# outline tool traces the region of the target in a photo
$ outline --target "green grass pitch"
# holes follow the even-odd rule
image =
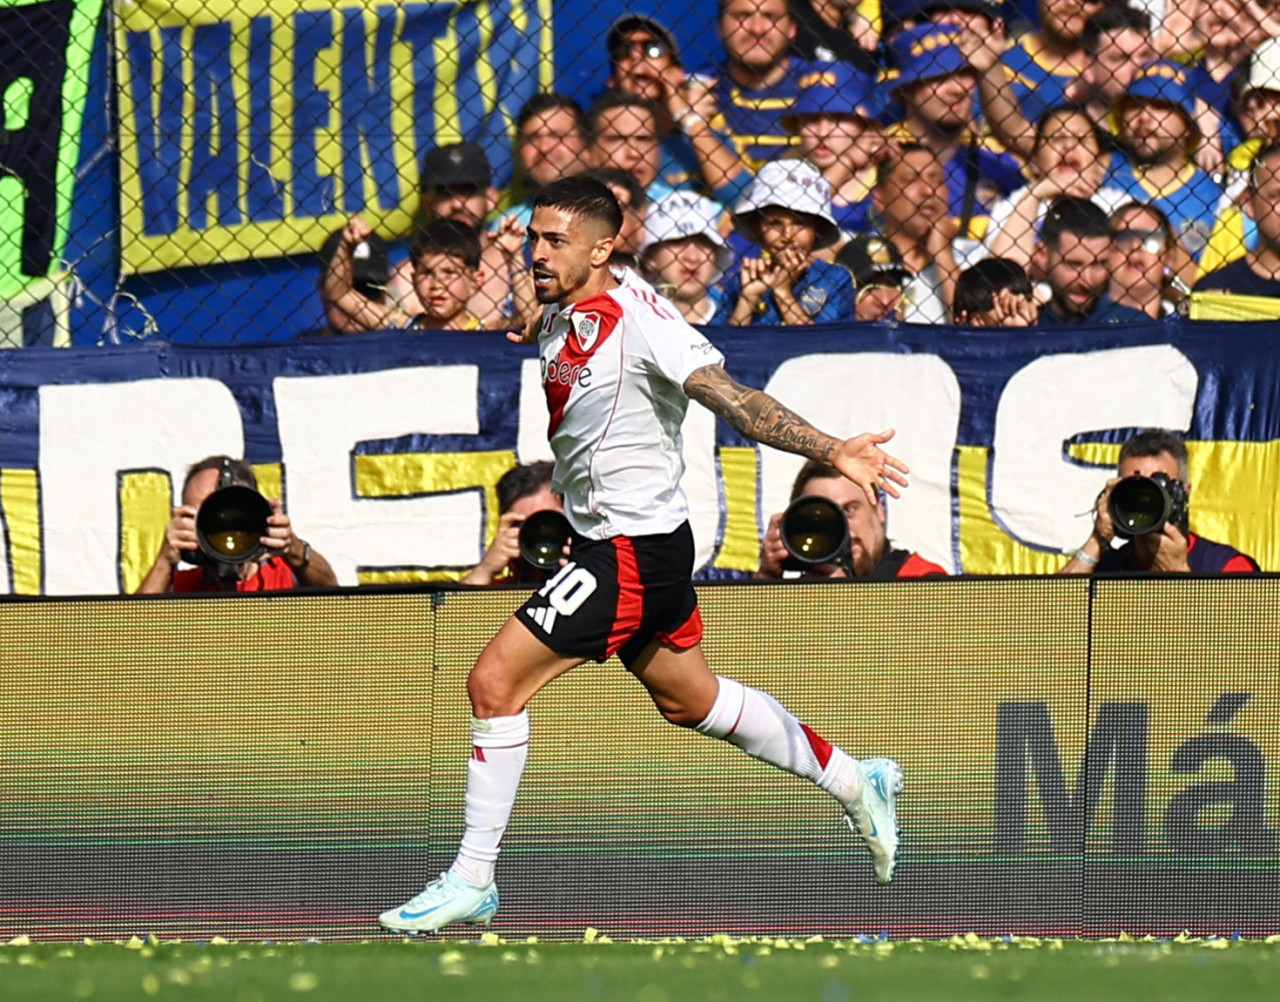
[[[1280,996],[1280,935],[1263,942],[1206,939],[1080,941],[1030,938],[872,941],[741,939],[719,936],[693,941],[612,942],[589,929],[581,942],[505,942],[492,933],[471,941],[390,940],[362,943],[163,942],[154,939],[112,943],[41,944],[21,938],[0,946],[0,997],[9,1000],[160,1000],[248,1002],[356,1002],[397,998],[534,1002],[572,1000],[659,1002],[811,999],[820,1002],[933,999],[1136,1000],[1274,999]]]

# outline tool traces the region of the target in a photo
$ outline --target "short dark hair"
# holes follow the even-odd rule
[[[1145,212],[1155,217],[1158,225],[1165,239],[1166,248],[1172,248],[1177,240],[1177,234],[1168,216],[1158,207],[1154,204],[1135,200],[1130,200],[1120,205],[1110,213],[1109,219],[1114,233],[1118,231],[1118,221],[1127,213],[1137,210]]]
[[[535,495],[545,488],[550,490],[554,465],[548,461],[537,461],[515,466],[502,475],[495,487],[500,514],[505,514],[521,499]]]
[[[478,269],[482,252],[478,233],[476,229],[458,220],[446,218],[432,221],[419,228],[413,240],[412,249],[412,258],[415,263],[423,255],[429,253],[443,254],[460,258],[472,270]]]
[[[654,123],[655,135],[659,135],[659,124],[663,121],[659,108],[652,100],[625,91],[610,89],[602,93],[592,104],[586,115],[590,139],[595,142],[600,132],[600,119],[605,112],[618,108],[628,107],[641,109],[650,115]]]
[[[638,212],[645,207],[648,201],[647,194],[636,178],[628,171],[615,167],[597,167],[585,171],[581,176],[596,180],[609,187],[617,186],[625,189],[628,194],[628,207],[631,211]]]
[[[914,142],[906,142],[899,145],[896,152],[881,159],[877,164],[875,182],[875,187],[880,187],[889,181],[896,166],[910,153],[923,151],[937,159],[936,152],[923,144]]]
[[[1029,297],[1033,295],[1033,288],[1029,276],[1021,264],[1009,259],[996,257],[983,259],[961,273],[957,280],[954,295],[952,312],[957,319],[993,309],[995,293],[1005,289]]]
[[[1113,31],[1131,30],[1145,34],[1149,34],[1151,30],[1150,16],[1146,13],[1122,3],[1108,3],[1087,19],[1081,38],[1082,47],[1091,55],[1096,55],[1102,34]]]
[[[200,473],[211,469],[220,470],[225,466],[230,475],[232,484],[248,487],[257,491],[257,479],[252,467],[246,462],[222,454],[209,456],[195,463],[187,470],[182,486],[183,496],[192,479]]]
[[[623,214],[617,199],[607,185],[593,177],[581,176],[561,178],[544,186],[534,197],[533,208],[553,208],[562,210],[576,217],[592,219],[605,224],[612,235],[616,236],[623,224]]]
[[[790,501],[794,501],[806,493],[804,489],[808,482],[814,479],[843,479],[843,475],[835,467],[818,460],[811,459],[806,461],[797,474],[791,489]]]
[[[1044,134],[1050,122],[1059,117],[1078,116],[1082,118],[1088,123],[1091,133],[1101,149],[1103,146],[1102,137],[1096,124],[1084,106],[1077,104],[1067,103],[1050,108],[1043,112],[1036,120],[1035,125],[1034,148],[1038,150],[1044,142]]]
[[[1105,213],[1099,206],[1090,200],[1071,196],[1060,196],[1051,203],[1041,226],[1040,239],[1046,247],[1057,249],[1063,234],[1070,233],[1080,238],[1112,237],[1112,229]]]
[[[542,92],[533,96],[522,106],[515,119],[516,130],[522,135],[528,122],[536,116],[552,110],[564,110],[570,112],[573,117],[576,131],[585,140],[589,135],[589,127],[585,111],[572,97],[556,92]]]
[[[1178,462],[1180,474],[1180,479],[1186,482],[1188,478],[1188,454],[1184,440],[1178,433],[1164,429],[1147,429],[1130,437],[1122,446],[1118,463],[1132,457],[1155,457],[1167,452]]]

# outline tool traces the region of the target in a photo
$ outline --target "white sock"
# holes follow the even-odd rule
[[[711,711],[695,730],[727,741],[754,757],[812,782],[829,793],[844,806],[850,805],[859,794],[860,784],[854,760],[803,724],[769,694],[718,675],[719,689]]]
[[[528,709],[515,715],[481,720],[473,717],[471,723],[473,752],[468,763],[464,818],[465,827],[458,855],[449,869],[454,875],[475,886],[484,886],[492,882],[500,844],[517,794],[527,756],[530,731]]]

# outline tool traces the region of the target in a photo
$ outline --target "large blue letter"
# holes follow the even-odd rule
[[[333,45],[332,11],[300,11],[295,16],[293,147],[294,215],[315,217],[332,214],[336,209],[334,176],[317,174],[316,131],[329,128],[332,97],[328,91],[319,89],[315,82],[315,65],[317,54]]]
[[[200,231],[208,228],[207,203],[210,192],[217,196],[217,223],[226,226],[241,223],[238,155],[239,123],[230,58],[232,31],[228,21],[195,26],[192,47],[194,70],[193,82],[194,110],[192,125],[191,173],[188,190],[188,219],[191,227]]]
[[[183,102],[184,96],[182,26],[159,28],[161,43],[161,64],[157,73],[153,68],[154,55],[149,32],[127,33],[126,44],[132,87],[143,216],[143,232],[149,236],[167,235],[177,230],[180,180],[182,162]],[[159,79],[159,102],[156,111],[151,81]]]

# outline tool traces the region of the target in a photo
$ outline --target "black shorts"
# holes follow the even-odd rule
[[[596,540],[574,537],[568,563],[525,602],[515,615],[547,646],[561,655],[603,661],[615,653],[629,668],[652,639],[682,650],[696,645],[702,638],[702,624],[691,579],[694,551],[691,530],[686,522],[672,533]]]

